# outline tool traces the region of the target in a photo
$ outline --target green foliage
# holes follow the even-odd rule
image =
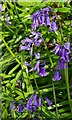
[[[44,120],[57,118],[56,111],[56,107],[55,105],[53,93],[52,78],[53,72],[52,74],[51,69],[55,66],[58,61],[58,58],[52,52],[52,50],[49,51],[50,54],[48,54],[46,49],[43,45],[43,49],[39,47],[36,51],[36,52],[40,52],[41,56],[41,60],[43,60],[47,63],[46,68],[47,74],[49,74],[45,77],[41,77],[39,76],[35,73],[28,73],[28,68],[24,66],[24,62],[26,61],[30,62],[31,66],[35,64],[36,60],[31,60],[30,57],[29,53],[25,51],[20,51],[20,47],[21,41],[30,35],[31,25],[31,19],[29,18],[31,14],[33,14],[36,10],[40,10],[41,8],[50,6],[52,7],[54,12],[59,13],[60,11],[60,13],[57,17],[56,21],[58,28],[56,32],[54,33],[50,33],[48,32],[48,28],[40,27],[36,30],[41,32],[45,42],[47,41],[47,42],[55,39],[57,43],[58,41],[62,44],[70,40],[71,33],[70,22],[71,11],[70,4],[68,3],[54,3],[58,6],[55,7],[53,2],[41,2],[41,0],[40,1],[40,2],[15,2],[4,2],[3,4],[3,8],[4,10],[1,15],[2,29],[2,37],[0,49],[2,50],[2,55],[0,60],[0,64],[2,72],[1,71],[0,75],[2,78],[2,118],[13,118],[17,119],[17,118],[21,119],[21,118],[29,120],[28,112],[24,110],[24,113],[18,113],[14,110],[10,110],[9,105],[10,107],[11,102],[14,101],[18,104],[20,100],[23,100],[24,105],[28,99],[34,92],[34,90],[38,96],[38,90],[39,89],[40,94],[43,99],[44,96],[50,98],[53,103],[53,105],[49,107],[50,106],[47,106],[45,101],[43,101],[42,110],[39,108],[36,112],[40,114],[41,112],[41,117],[40,115],[38,119],[40,120],[44,119]],[[61,80],[54,83],[55,89],[56,99],[59,117],[60,118],[66,119],[72,118],[72,115],[71,115],[68,101],[66,88],[64,75],[64,71],[61,71],[61,75],[63,76]],[[20,80],[22,84],[22,88],[21,89],[17,87],[17,80]],[[8,14],[8,18],[9,20],[10,26],[6,26],[6,17],[5,19],[6,14]],[[72,62],[72,58],[69,64],[69,74],[71,70],[72,72],[72,66],[71,68]],[[71,74],[69,78],[69,82],[72,78]],[[35,83],[35,79],[38,85],[38,89],[37,88],[36,84]],[[34,114],[33,112],[32,117],[34,117],[35,113]]]

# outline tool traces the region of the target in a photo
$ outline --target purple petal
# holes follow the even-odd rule
[[[65,58],[66,62],[70,62],[69,58],[69,54],[66,50],[65,54]]]
[[[51,10],[48,8],[43,8],[42,10],[45,12],[49,12]]]
[[[54,32],[58,29],[57,28],[56,24],[53,20],[50,25],[50,29],[53,33]]]
[[[20,50],[30,50],[30,46],[28,45],[29,46],[24,46],[20,45]]]
[[[63,59],[65,59],[65,55],[66,51],[64,47],[62,48],[61,49],[60,54],[60,58]]]
[[[39,24],[41,24],[42,20],[41,22],[41,15],[38,15],[38,18],[37,16]]]
[[[36,59],[40,59],[40,53],[35,53],[34,55]]]
[[[44,13],[41,17],[41,25],[45,25],[45,20]]]
[[[37,12],[34,12],[31,16],[32,19],[38,15],[39,13],[39,11],[35,11]]]
[[[40,67],[39,70],[38,75],[39,75],[43,77],[47,76],[47,75],[46,71],[44,67]]]
[[[38,60],[34,67],[34,70],[37,70],[38,73],[39,71],[40,60]]]
[[[41,106],[41,98],[38,98],[38,106]]]
[[[36,94],[34,94],[33,99],[34,102],[33,105],[37,106],[37,102],[36,97],[37,99]]]
[[[61,78],[61,76],[59,76],[59,72],[57,70],[54,74],[53,78],[52,79],[53,81],[57,81],[55,80],[59,81]]]
[[[24,108],[24,105],[20,104],[19,103],[17,110],[15,111],[19,112],[23,112]]]
[[[15,102],[13,101],[10,106],[10,109],[13,110],[14,110],[14,106]]]
[[[49,106],[53,105],[52,104],[52,102],[47,98],[45,98],[46,101]]]
[[[61,47],[60,44],[56,44],[55,49],[54,47],[53,51],[57,56],[57,54],[60,50]]]
[[[64,46],[66,48],[64,49],[70,50],[70,42],[66,42]]]
[[[64,69],[66,68],[65,60],[61,59],[60,61],[59,59],[58,65],[58,69],[61,69],[59,70]]]
[[[46,24],[47,26],[51,24],[50,21],[50,20],[48,16],[46,16]]]

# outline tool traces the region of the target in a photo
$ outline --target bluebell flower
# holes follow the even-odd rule
[[[38,22],[37,24],[36,19],[34,19],[31,26],[33,30],[36,30],[38,25]]]
[[[70,62],[69,57],[69,52],[66,51],[65,54],[65,58],[66,62]]]
[[[20,50],[31,50],[31,46],[33,42],[31,39],[27,38],[26,39],[21,41],[22,44],[20,46]]]
[[[31,36],[33,40],[34,46],[38,46],[39,48],[39,46],[43,40],[42,39],[41,34],[38,32],[31,31],[30,33],[32,34],[29,36],[31,39]]]
[[[35,65],[33,69],[35,71],[36,69],[38,73],[39,71],[40,60],[38,60]]]
[[[29,43],[33,43],[33,41],[27,37],[26,39],[21,41],[22,45],[27,45]]]
[[[44,13],[42,13],[41,18],[41,26],[44,25],[45,25],[45,18]]]
[[[33,30],[36,30],[38,26],[39,23],[37,17],[39,13],[39,11],[37,11],[31,15],[32,23],[31,27],[32,27]]]
[[[64,49],[70,50],[70,42],[66,42],[64,46],[66,48]]]
[[[54,31],[56,30],[55,26],[56,25],[51,23],[50,25],[49,15],[48,15],[50,10],[52,9],[50,8],[42,8],[44,9],[39,9],[41,10],[37,11],[31,15],[32,23],[31,27],[32,27],[33,30],[36,30],[39,25],[43,26],[44,24],[44,26],[47,25],[45,26],[51,25],[51,30]],[[53,26],[55,27],[52,27]]]
[[[35,65],[29,72],[34,71],[36,71],[38,75],[43,77],[46,76],[47,76],[47,75],[46,71],[44,67],[45,65],[45,61],[44,64],[40,64],[40,60],[38,60]]]
[[[39,23],[37,17],[36,20],[36,29],[38,27]]]
[[[52,104],[52,102],[47,98],[45,98],[46,101],[49,106],[53,105]]]
[[[45,14],[49,14],[48,13],[50,10],[50,8],[46,7],[48,8],[44,8],[42,9]]]
[[[52,25],[51,24],[49,16],[46,16],[46,26],[50,25],[48,26]]]
[[[32,98],[29,98],[26,105],[26,110],[28,110],[32,112]]]
[[[35,39],[34,37],[34,45],[39,47],[42,41],[41,37],[40,39]]]
[[[10,106],[10,109],[13,110],[14,110],[14,108],[15,102],[13,101]]]
[[[40,53],[34,53],[34,55],[36,59],[40,59]]]
[[[35,35],[33,39],[34,45],[35,46],[40,46],[40,45],[42,41],[42,39],[39,33]]]
[[[37,97],[35,93],[34,93],[32,97],[33,101],[33,105],[36,106],[37,106]]]
[[[64,69],[66,68],[66,64],[64,59],[60,59],[58,63],[58,69],[61,69],[59,70]]]
[[[66,42],[64,46],[59,45],[61,44],[56,44],[55,49],[54,47],[53,51],[56,55],[60,57],[60,59],[64,59],[66,61],[64,62],[69,62],[70,61],[69,58],[69,54],[70,46],[70,42],[67,42],[67,44]]]
[[[50,25],[50,31],[54,32],[58,29],[57,28],[56,24],[53,20]]]
[[[46,71],[44,67],[40,65],[38,75],[43,77],[47,76],[47,75]]]
[[[29,98],[26,105],[26,110],[30,110],[28,111],[32,112],[32,98]]]
[[[51,79],[54,81],[59,81],[61,78],[61,76],[59,76],[59,72],[57,70],[54,74],[53,78]]]
[[[33,19],[33,18],[37,16],[39,13],[39,11],[34,12],[31,16],[32,21]]]
[[[61,48],[61,45],[60,44],[56,44],[55,49],[54,47],[53,52],[57,55],[59,55],[59,52]]]
[[[23,104],[19,104],[17,107],[17,110],[15,111],[19,112],[23,112],[24,110],[24,105]]]
[[[39,106],[40,104],[41,106],[40,100],[38,104],[36,93],[35,93],[28,99],[25,109],[31,111],[29,112],[34,112]]]
[[[39,14],[37,17],[39,24],[43,23],[42,22],[41,19],[41,15]]]
[[[31,50],[31,44],[29,44],[26,46],[20,45],[20,50],[29,50],[27,51]]]
[[[41,33],[40,32],[30,31],[30,33],[31,33],[29,37],[34,37],[41,36]]]
[[[60,59],[64,59],[65,61],[65,57],[66,51],[64,47],[61,47],[60,51],[59,52]]]

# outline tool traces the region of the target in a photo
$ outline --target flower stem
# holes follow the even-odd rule
[[[54,99],[56,110],[56,114],[58,119],[59,118],[58,109],[57,108],[56,97],[55,91],[54,82],[52,80],[53,92]]]
[[[65,79],[67,92],[69,105],[70,107],[71,112],[72,114],[72,110],[71,99],[70,94],[69,85],[68,72],[68,63],[66,63],[65,74]]]

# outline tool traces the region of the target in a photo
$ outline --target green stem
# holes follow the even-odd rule
[[[47,54],[49,58],[51,65],[51,69],[54,65],[53,62],[51,58],[50,53],[44,40],[43,41],[45,46],[47,50]]]
[[[71,112],[72,114],[72,110],[71,99],[70,94],[69,85],[68,72],[68,63],[66,63],[65,74],[65,79],[67,91],[68,99],[69,104]]]
[[[57,108],[56,97],[55,91],[54,82],[52,81],[53,88],[53,92],[54,100],[56,109],[56,113],[58,119],[59,118],[58,109]]]

